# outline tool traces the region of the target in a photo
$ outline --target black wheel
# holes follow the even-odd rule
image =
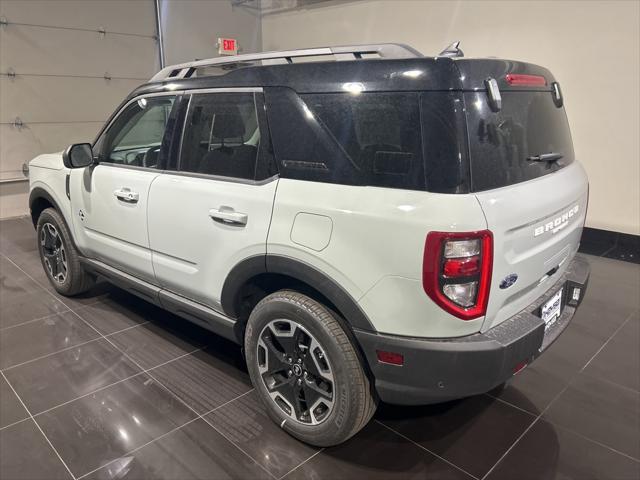
[[[270,417],[282,428],[298,439],[315,446],[330,446],[344,442],[366,425],[375,411],[377,402],[356,350],[344,329],[331,311],[318,302],[302,294],[291,291],[280,291],[266,297],[255,308],[249,318],[245,335],[245,349],[248,368],[252,381],[264,404]]]
[[[37,235],[39,252],[42,264],[49,280],[57,292],[66,296],[72,296],[88,290],[95,284],[95,278],[84,270],[80,263],[78,253],[70,239],[70,233],[64,221],[58,212],[51,208],[47,208],[40,214],[37,224]]]

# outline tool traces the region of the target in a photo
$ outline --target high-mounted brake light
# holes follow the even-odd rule
[[[507,74],[505,78],[507,83],[512,86],[544,86],[547,84],[546,79],[542,76],[537,75],[519,74]]]
[[[428,296],[443,309],[461,319],[470,320],[485,315],[489,296],[492,269],[493,243],[492,233],[487,230],[474,232],[431,232],[427,235],[423,259],[423,287]]]

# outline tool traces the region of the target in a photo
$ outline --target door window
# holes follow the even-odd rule
[[[256,179],[256,170],[261,146],[261,135],[253,93],[214,93],[212,94],[196,94],[191,99],[184,132],[180,160],[180,170],[186,172],[252,180]]]
[[[157,168],[161,155],[166,149],[162,148],[165,131],[175,99],[173,96],[143,97],[130,104],[116,119],[106,132],[100,143],[100,162],[142,167]]]

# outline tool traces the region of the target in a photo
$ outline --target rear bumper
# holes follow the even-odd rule
[[[412,405],[435,403],[486,392],[507,380],[521,367],[530,363],[542,353],[562,332],[568,325],[584,295],[588,281],[590,270],[588,263],[584,257],[577,254],[565,272],[547,292],[523,311],[486,332],[459,338],[445,339],[427,339],[393,336],[360,331],[355,332],[375,379],[375,386],[380,399],[388,403]],[[562,315],[545,331],[544,323],[538,315],[540,307],[564,286]],[[376,350],[400,353],[405,358],[403,367],[378,362]],[[579,289],[579,297],[576,301],[573,296],[575,288]]]

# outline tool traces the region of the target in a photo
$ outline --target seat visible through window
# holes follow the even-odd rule
[[[189,109],[181,156],[181,170],[191,172],[219,176],[249,179],[254,179],[260,138],[253,95],[252,93],[216,93],[210,94],[194,95]]]

